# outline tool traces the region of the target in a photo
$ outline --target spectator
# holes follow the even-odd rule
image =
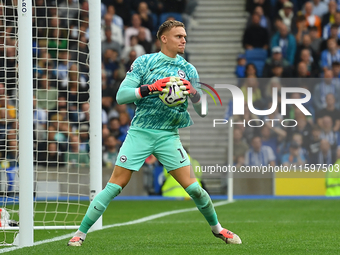
[[[331,37],[334,38],[339,39],[340,35],[340,12],[336,12],[335,15],[334,19],[334,23],[328,23],[323,29],[323,39],[326,40]],[[332,33],[331,29],[335,29],[334,30]]]
[[[328,8],[327,4],[320,0],[313,0],[313,4],[312,2],[313,8],[313,14],[316,15],[321,18],[326,14],[328,13]]]
[[[39,165],[47,167],[48,170],[51,167],[55,167],[62,166],[63,164],[63,154],[58,151],[58,147],[56,142],[49,142],[47,147],[47,151],[43,151],[40,153],[38,155],[37,161]]]
[[[235,73],[238,78],[245,78],[246,62],[245,55],[243,54],[239,54],[237,60],[237,64],[236,68]]]
[[[117,41],[113,41],[112,38],[112,34],[111,27],[105,27],[105,40],[102,41],[102,55],[109,49],[116,51],[118,54],[119,57],[121,54],[121,46]]]
[[[264,67],[262,76],[265,77],[272,77],[275,75],[272,73],[272,69],[275,64],[277,66],[279,63],[281,67],[282,65],[283,71],[286,75],[284,76],[291,76],[291,71],[290,64],[287,60],[283,58],[282,53],[281,47],[277,46],[277,47],[272,48],[272,56],[266,60],[265,66]]]
[[[320,52],[321,52],[327,49],[328,40],[332,38],[333,39],[337,42],[337,44],[338,48],[340,44],[339,33],[339,27],[337,25],[333,24],[332,24],[329,32],[330,32],[329,36],[328,38],[323,40],[320,46]],[[339,16],[340,18],[340,14],[339,12]]]
[[[152,47],[152,52],[157,53],[161,50],[161,45],[160,40],[155,40],[155,41]]]
[[[239,115],[233,116],[233,121],[234,123],[239,122],[243,123],[242,122],[248,123],[248,121],[253,120],[251,123],[255,126],[259,126],[261,125],[260,121],[254,120],[260,118],[256,115],[250,112],[247,103],[244,105],[244,115]],[[237,127],[242,130],[243,136],[247,143],[250,144],[253,137],[259,134],[259,129],[251,127],[247,125],[243,126],[242,124],[238,126]]]
[[[313,126],[312,125],[307,119],[306,115],[298,108],[294,106],[293,111],[293,117],[291,113],[289,113],[289,118],[295,119],[297,123],[296,127],[287,128],[288,136],[288,140],[294,139],[295,137],[293,136],[301,135],[301,140],[302,141],[296,140],[299,144],[301,146],[306,149],[309,147],[310,139],[312,131]]]
[[[321,67],[322,67],[324,71],[329,70],[331,69],[333,61],[334,62],[340,62],[340,51],[338,48],[337,42],[334,38],[330,38],[327,42],[327,50],[324,50],[321,55]]]
[[[328,141],[324,139],[323,138],[320,142],[320,150],[316,153],[311,156],[313,157],[310,157],[310,164],[325,164],[329,165],[333,163],[334,159],[333,153],[330,145]]]
[[[311,27],[309,27],[309,33],[311,40],[311,46],[315,53],[316,52],[318,56],[319,59],[320,55],[320,47],[323,39],[318,37],[318,32],[316,27],[314,26]]]
[[[37,108],[49,111],[50,110],[56,110],[57,107],[58,91],[56,88],[51,85],[51,81],[48,78],[46,74],[45,74],[40,77],[38,85],[38,89],[36,91]]]
[[[82,152],[89,153],[89,123],[84,123],[86,124],[81,124],[79,128],[79,151]]]
[[[271,127],[264,125],[261,129],[261,134],[262,144],[266,146],[269,146],[273,151],[275,155],[276,159],[277,159],[278,154],[278,150],[277,150],[279,142],[275,133],[271,131]],[[277,161],[276,163],[278,163]]]
[[[269,166],[267,165],[275,166],[275,158],[276,160],[273,150],[268,146],[262,145],[262,141],[260,136],[254,136],[252,139],[251,145],[251,149],[248,150],[245,156],[245,165],[248,166],[255,166],[264,165]]]
[[[127,28],[125,31],[125,47],[131,46],[130,45],[130,39],[132,35],[138,35],[140,28],[143,28],[141,25],[141,17],[137,14],[133,14],[132,17],[132,26]],[[145,29],[145,37],[148,42],[152,42],[152,38],[150,30],[148,28],[144,28]]]
[[[103,166],[110,168],[114,167],[118,154],[117,146],[118,144],[117,140],[113,135],[109,135],[105,141],[104,142],[105,146],[105,150],[103,153]]]
[[[283,22],[287,27],[289,32],[293,33],[294,35],[297,31],[296,22],[297,22],[296,17],[293,11],[293,5],[291,2],[287,1],[283,3],[283,8],[279,10],[278,14],[280,18],[281,18]]]
[[[310,49],[306,48],[305,48],[300,51],[300,55],[298,59],[301,63],[302,62],[306,65],[308,72],[307,76],[310,77],[319,77],[319,72],[320,72],[318,63],[317,63],[311,55],[311,53]]]
[[[50,53],[48,53],[48,51],[43,52],[41,50],[37,66],[34,66],[36,71],[34,75],[36,77],[43,74],[48,74],[48,75],[51,79],[55,79],[55,78],[54,70],[56,68],[54,63],[51,57]],[[52,77],[50,76],[54,76],[54,77]]]
[[[107,49],[104,54],[103,61],[104,66],[106,75],[106,80],[107,84],[109,87],[113,87],[114,84],[116,79],[117,79],[119,66],[118,57],[118,52],[111,49]]]
[[[302,166],[306,163],[306,159],[299,153],[300,146],[295,142],[294,141],[290,144],[289,149],[289,153],[283,155],[282,158],[282,164],[285,166],[289,166],[293,165],[298,166]]]
[[[266,102],[269,103],[271,100],[272,102],[273,94],[273,88],[276,88],[278,93],[278,104],[280,104],[281,100],[280,94],[281,86],[280,79],[276,77],[272,77],[269,81],[269,82],[266,86],[266,87],[264,91],[264,97],[266,98]]]
[[[112,20],[112,24],[113,23],[120,28],[123,33],[124,29],[124,23],[122,18],[118,15],[116,13],[115,7],[113,5],[109,5],[107,8],[107,13],[108,13],[113,16]]]
[[[311,46],[312,41],[310,35],[308,34],[304,34],[306,35],[303,35],[301,43],[298,45],[295,58],[295,64],[298,62],[301,54],[301,52],[303,49],[307,49],[310,51],[310,55],[314,62],[315,61],[317,64],[319,61],[319,59],[317,54],[313,49]]]
[[[271,7],[273,7],[271,11],[273,12],[274,18],[277,14],[278,15],[279,10],[283,9],[284,8],[284,4],[290,0],[275,0],[272,4],[273,6]]]
[[[153,19],[151,15],[151,11],[150,11],[146,2],[140,2],[138,8],[138,13],[140,16],[142,23],[141,22],[142,27],[144,27],[150,30],[151,31],[153,31]]]
[[[254,77],[254,76],[257,77],[257,70],[256,66],[252,63],[250,63],[246,65],[245,70],[245,78]]]
[[[49,29],[48,42],[48,48],[49,52],[54,60],[57,56],[58,50],[66,50],[68,46],[68,42],[65,37],[65,36],[62,32],[62,30],[58,27],[54,28]]]
[[[144,27],[142,27],[139,29],[138,38],[138,44],[142,45],[146,53],[147,54],[151,53],[152,46],[152,42],[147,41],[146,38],[146,31]],[[160,40],[155,40],[158,41]]]
[[[332,151],[334,151],[338,145],[338,133],[333,131],[333,125],[332,118],[329,116],[324,116],[321,123],[321,131],[320,138],[328,141],[330,146],[331,146]]]
[[[271,33],[271,24],[270,19],[266,16],[265,16],[263,12],[263,8],[261,6],[257,6],[254,11],[254,13],[258,14],[260,17],[260,26],[266,29],[267,29],[269,36]],[[252,21],[252,17],[250,16],[247,22],[247,27],[251,25]]]
[[[335,108],[335,96],[332,94],[330,93],[326,95],[326,107],[316,112],[316,123],[321,127],[323,123],[323,118],[324,116],[328,116],[331,117],[333,125],[333,131],[335,132],[339,131],[340,125],[340,112],[339,110]]]
[[[121,104],[123,105],[118,104],[117,103],[113,109],[112,108],[108,115],[110,119],[113,118],[119,118],[119,114],[127,112],[129,115],[130,119],[133,119],[134,115],[134,110],[126,104]]]
[[[252,16],[252,21],[251,25],[247,28],[246,29],[243,36],[243,47],[247,50],[249,50],[255,48],[261,48],[266,49],[268,48],[268,44],[269,38],[268,31],[264,28],[260,26],[260,22],[261,18],[256,12]]]
[[[53,143],[48,143],[47,154],[47,161],[46,159],[47,164],[47,168],[51,167],[55,167],[62,166],[63,164],[63,160],[62,156],[64,156],[58,150],[57,143],[55,143],[51,142]]]
[[[68,141],[67,141],[69,133],[68,127],[69,128],[67,123],[65,123],[60,114],[54,114],[51,118],[49,122],[48,133],[48,141],[55,142],[57,142],[59,151],[63,152],[67,151]]]
[[[35,96],[33,96],[33,123],[35,135],[35,139],[38,140],[45,140],[47,135],[46,133],[47,125],[47,111],[43,109],[37,107],[37,101]]]
[[[297,66],[296,73],[295,77],[298,78],[311,78],[310,73],[308,70],[307,64],[301,61],[302,62],[299,62]]]
[[[328,6],[328,11],[322,18],[322,27],[324,27],[328,24],[330,23],[333,24],[335,19],[335,14],[337,11],[337,6],[336,2],[332,0],[333,1],[329,1]]]
[[[67,80],[67,76],[68,70],[70,66],[72,63],[73,62],[69,61],[69,52],[66,50],[62,50],[64,51],[59,51],[59,54],[57,67],[56,74],[58,81],[62,83]],[[62,87],[66,86],[64,85],[66,84],[61,84]],[[60,87],[59,85],[58,87]]]
[[[271,48],[273,48],[279,46],[281,47],[283,59],[284,57],[292,66],[294,63],[294,58],[296,51],[296,42],[294,36],[290,33],[289,33],[286,25],[282,25],[279,29],[279,31],[272,37],[271,44]]]
[[[6,154],[6,160],[8,164],[8,167],[6,167],[7,172],[11,170],[9,169],[12,168],[18,167],[19,160],[18,159],[19,150],[18,145],[18,141],[16,140],[9,140],[7,141]]]
[[[61,17],[67,27],[70,27],[70,23],[74,21],[73,20],[78,18],[78,15],[80,6],[78,1],[70,0],[65,0],[65,1],[60,3],[58,9],[58,13],[59,17]]]
[[[113,84],[108,84],[106,81],[106,71],[104,70],[102,70],[102,108],[107,112],[109,112],[113,104],[114,100],[116,96],[117,90]]]
[[[310,2],[306,2],[305,5],[305,15],[307,23],[307,27],[310,26],[316,26],[318,29],[318,34],[320,38],[322,34],[321,18],[313,13],[313,4]]]
[[[271,9],[270,0],[247,0],[246,5],[246,11],[251,14],[252,14],[257,6],[261,6],[263,9],[265,16],[269,17],[271,13]]]
[[[299,44],[303,41],[302,40],[303,35],[304,35],[309,33],[308,26],[306,19],[307,18],[303,15],[298,15],[297,18],[297,31],[295,35],[296,42]],[[318,29],[316,34],[318,39],[319,37],[320,39],[319,33]]]
[[[135,61],[137,54],[135,50],[131,50],[129,53],[129,57],[127,62],[125,64],[126,71],[129,71],[131,67],[133,62]]]
[[[120,130],[122,134],[126,136],[128,131],[130,127],[130,117],[128,112],[122,112],[122,114],[121,112],[119,116],[120,126]]]
[[[75,135],[71,135],[70,138],[70,147],[69,151],[64,154],[64,162],[68,162],[66,163],[71,167],[77,167],[75,168],[84,167],[89,167],[89,163],[90,161],[88,153],[86,153],[80,152],[79,147],[79,137]]]
[[[90,114],[89,112],[90,106],[88,102],[86,102],[81,105],[81,109],[79,113],[79,117],[78,119],[80,123],[85,123],[89,124]]]
[[[89,88],[85,78],[80,75],[76,64],[73,64],[70,68],[68,78],[67,87],[67,91],[60,93],[60,95],[65,96],[66,99],[67,97],[69,111],[78,114],[78,112],[82,103],[86,102],[89,98]],[[74,120],[72,121],[76,121],[78,120]]]
[[[251,76],[247,78],[244,83],[241,87],[241,89],[245,97],[245,102],[248,102],[248,88],[251,88],[252,90],[252,100],[253,106],[257,109],[262,109],[264,101],[262,97],[260,88],[259,87],[259,83],[256,77],[255,76]]]
[[[333,74],[331,70],[326,70],[324,74],[324,78],[322,82],[315,87],[314,92],[314,104],[316,108],[316,112],[324,108],[326,108],[327,104],[326,103],[326,95],[331,93],[331,94],[335,95],[336,98],[340,98],[340,87],[338,83],[333,80]],[[340,110],[340,101],[336,103],[336,108]]]
[[[233,163],[238,167],[244,165],[245,154],[249,148],[247,144],[242,138],[243,138],[243,134],[241,129],[235,128],[233,130]],[[228,157],[228,150],[227,148],[226,157],[227,159]]]
[[[276,139],[277,143],[281,142],[282,141],[286,138],[287,134],[288,133],[284,130],[283,129],[279,122],[280,122],[284,119],[283,118],[281,114],[279,114],[277,107],[276,110],[272,113],[267,116],[264,117],[265,125],[266,126],[270,129],[270,135]],[[267,107],[269,110],[272,106],[272,102],[269,102]],[[273,119],[278,120],[276,121],[269,121]],[[277,152],[275,151],[274,151],[275,153]]]
[[[70,48],[71,54],[70,60],[73,62],[77,62],[79,65],[79,71],[83,73],[87,73],[87,75],[89,71],[88,62],[89,53],[88,42],[85,35],[83,34],[81,34],[79,38],[78,44]]]
[[[105,35],[106,29],[106,28],[110,28],[111,32],[111,40],[116,42],[120,45],[123,46],[124,41],[123,40],[123,36],[121,28],[112,22],[113,17],[112,14],[108,13],[104,15],[104,24],[102,25],[101,34],[101,40],[103,41],[107,40],[106,33]]]
[[[102,128],[106,128],[108,123],[108,119],[107,114],[103,108],[102,111]]]
[[[291,77],[291,75],[290,68],[284,68],[281,62],[273,62],[272,67],[271,65],[270,75],[269,77],[286,78]]]
[[[332,65],[332,70],[334,79],[336,79],[340,78],[340,62],[333,62]]]
[[[138,36],[134,35],[130,37],[130,46],[126,46],[122,54],[122,60],[125,62],[127,62],[129,57],[129,54],[133,49],[136,53],[136,57],[138,57],[145,54],[145,51],[143,47],[139,44],[138,43]]]
[[[308,147],[309,159],[315,158],[316,154],[319,152],[320,148],[320,144],[321,140],[320,136],[321,134],[321,130],[319,126],[315,125],[314,125],[311,132],[310,143],[309,141]]]

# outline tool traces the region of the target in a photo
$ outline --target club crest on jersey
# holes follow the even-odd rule
[[[133,70],[133,64],[131,64],[130,69],[129,68],[128,73],[132,72]]]
[[[127,157],[124,155],[123,154],[120,158],[120,160],[123,164],[124,163],[127,161]]]
[[[186,76],[184,72],[185,71],[179,70],[178,73],[179,77],[184,79]]]

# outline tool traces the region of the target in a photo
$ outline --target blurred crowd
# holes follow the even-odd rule
[[[57,167],[62,165],[89,166],[89,106],[89,60],[89,1],[85,0],[33,0],[33,33],[34,139],[34,156],[36,165]],[[190,26],[190,22],[195,21],[190,17],[197,4],[197,0],[102,0],[101,4],[102,80],[102,112],[97,114],[102,114],[102,135],[103,165],[109,167],[114,166],[119,148],[125,138],[134,114],[134,105],[118,105],[115,99],[118,88],[134,60],[143,54],[156,52],[160,51],[160,44],[156,37],[156,33],[160,24],[169,19],[176,19],[184,22],[186,26]],[[0,5],[0,155],[2,164],[17,164],[18,154],[18,118],[17,114],[18,104],[18,92],[17,88],[23,84],[17,84],[17,0],[2,0]]]
[[[245,94],[248,88],[253,88],[252,102],[256,109],[270,109],[272,105],[272,92],[274,87],[278,89],[278,109],[270,115],[262,118],[251,113],[246,104],[244,116],[233,118],[240,120],[261,119],[265,124],[260,128],[245,127],[237,124],[234,131],[234,165],[297,165],[302,166],[306,164],[333,164],[340,156],[340,104],[338,100],[340,93],[340,1],[326,0],[247,0],[246,7],[249,17],[243,36],[243,45],[245,52],[238,56],[236,70],[236,75],[239,79],[238,85]],[[288,105],[285,116],[281,116],[281,96],[280,92],[282,87],[298,87],[308,89],[311,93],[311,100],[303,105],[312,115],[305,115],[296,105]],[[297,120],[296,127],[286,127],[279,122],[285,119]],[[288,98],[295,99],[300,99],[306,96],[300,93],[289,93]],[[275,122],[267,121],[274,118]]]

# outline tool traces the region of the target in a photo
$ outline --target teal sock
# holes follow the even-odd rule
[[[199,210],[204,216],[205,218],[208,222],[210,226],[213,226],[218,224],[217,214],[216,213],[213,205],[209,195],[208,194],[205,190],[201,188],[198,182],[195,182],[189,186],[185,189],[186,191],[194,201],[196,205]]]
[[[120,193],[122,189],[119,185],[110,183],[107,183],[106,187],[94,198],[89,207],[81,223],[79,230],[80,231],[86,234],[90,228],[99,218],[102,215],[113,198],[117,196]]]

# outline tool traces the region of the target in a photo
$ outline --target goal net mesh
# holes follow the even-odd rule
[[[89,11],[87,2],[69,1],[33,0],[33,17],[32,21],[33,31],[33,106],[34,144],[33,148],[26,148],[34,153],[34,226],[75,226],[79,225],[86,211],[89,199],[89,125],[89,49],[88,45],[89,33]],[[16,222],[20,222],[18,210],[19,206],[19,185],[20,172],[25,170],[25,162],[19,162],[18,145],[20,141],[19,135],[18,112],[18,88],[26,84],[18,84],[18,21],[17,0],[5,0],[0,2],[0,117],[0,163],[1,225],[2,233],[1,240],[3,245],[11,244],[17,231]]]

